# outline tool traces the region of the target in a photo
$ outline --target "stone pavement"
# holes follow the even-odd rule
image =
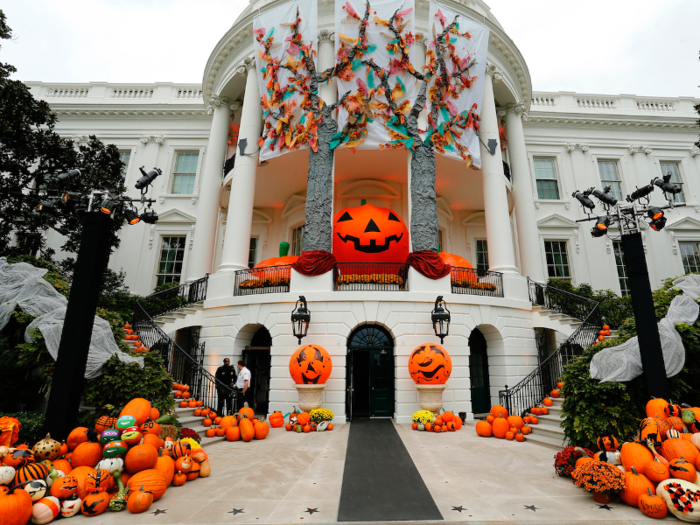
[[[250,442],[222,442],[206,447],[212,466],[212,476],[169,489],[145,514],[109,513],[90,518],[79,515],[71,520],[90,520],[86,525],[112,525],[239,524],[336,523],[348,435],[349,425],[339,425],[331,432],[299,434],[273,428],[266,440]],[[587,522],[591,523],[640,524],[653,523],[638,510],[619,502],[612,503],[609,509],[602,508],[593,501],[592,497],[574,486],[570,480],[556,476],[553,469],[553,451],[531,443],[520,443],[476,436],[473,422],[466,424],[460,432],[438,434],[413,431],[408,424],[395,426],[426,484],[445,521],[433,523],[466,522],[517,522],[562,524]],[[669,516],[666,520],[677,521]]]

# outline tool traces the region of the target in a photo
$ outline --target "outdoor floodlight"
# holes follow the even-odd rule
[[[606,217],[597,220],[594,226],[591,231],[592,238],[598,238],[603,236],[607,234],[611,221],[610,217],[606,216]]]
[[[141,221],[141,217],[139,216],[138,211],[132,208],[126,211],[126,217],[127,221],[130,225],[134,225]]]
[[[660,188],[665,193],[669,193],[675,195],[681,192],[681,188],[678,186],[670,182],[671,174],[669,173],[662,178],[664,179],[658,178],[654,179],[654,184]]]
[[[583,192],[576,191],[571,195],[576,198],[583,207],[592,210],[595,208],[595,203],[587,196],[591,193]]]
[[[57,182],[64,183],[72,179],[81,175],[81,173],[79,169],[73,169],[66,172],[59,174],[56,178]]]
[[[158,215],[154,210],[150,209],[143,212],[140,217],[140,220],[147,224],[155,224],[157,223],[159,219]]]
[[[102,202],[100,206],[100,211],[108,215],[112,214],[115,208],[118,203],[118,200],[114,198],[107,196]]]
[[[142,175],[135,184],[135,187],[140,190],[142,190],[146,188],[154,182],[156,178],[162,174],[162,170],[158,168],[154,168],[150,172],[146,173],[143,166],[139,168]]]
[[[617,199],[610,193],[612,187],[608,186],[602,191],[595,189],[592,191],[592,195],[599,199],[604,205],[611,206],[615,206],[617,203]]]
[[[661,231],[665,227],[667,220],[664,215],[663,211],[657,207],[650,207],[647,212],[648,216],[651,220],[650,227],[656,231]]]
[[[638,188],[631,194],[626,197],[626,200],[631,203],[635,201],[643,198],[647,196],[654,191],[654,187],[651,183],[649,185]]]
[[[56,202],[53,200],[42,200],[37,206],[37,210],[40,211],[54,211],[56,208]]]

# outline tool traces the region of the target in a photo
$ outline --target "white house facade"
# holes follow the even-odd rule
[[[482,0],[444,0],[445,6],[489,27],[490,37],[481,129],[484,142],[493,137],[506,145],[491,154],[483,147],[481,170],[438,155],[436,185],[440,250],[466,258],[493,290],[455,289],[450,277],[431,281],[409,267],[402,287],[343,287],[335,272],[309,278],[291,269],[285,286],[249,294],[240,286],[254,265],[277,255],[281,241],[291,244],[290,256],[302,253],[309,152],[301,149],[260,164],[256,152],[263,122],[254,63],[253,14],[282,4],[283,0],[253,0],[212,52],[201,84],[60,84],[28,82],[34,96],[47,101],[59,117],[57,133],[83,142],[90,134],[118,147],[126,164],[126,184],[135,198],[140,166],[164,170],[150,190],[159,218],[158,224],[123,227],[121,246],[111,257],[110,268],[125,271],[131,292],[147,296],[161,283],[193,281],[209,275],[206,300],[192,311],[167,318],[162,325],[169,334],[195,327],[206,347],[205,363],[213,372],[224,357],[252,359],[258,366],[259,393],[269,411],[288,411],[299,399],[288,370],[290,355],[300,346],[292,333],[290,314],[299,295],[306,297],[312,317],[305,342],[322,345],[333,358],[333,371],[324,393],[324,403],[341,423],[352,415],[356,381],[372,366],[368,387],[389,392],[382,406],[370,406],[368,415],[393,417],[404,424],[418,408],[418,394],[408,372],[408,356],[420,343],[438,342],[429,317],[437,296],[443,295],[453,317],[444,346],[452,356],[453,371],[444,394],[445,407],[471,415],[484,411],[473,403],[476,390],[487,389],[486,404],[498,401],[498,392],[522,379],[540,364],[534,329],[547,328],[570,336],[576,325],[532,310],[528,282],[560,277],[625,294],[628,290],[619,241],[590,237],[591,224],[575,222],[585,217],[572,192],[609,186],[619,199],[656,177],[671,173],[673,182],[683,187],[676,201],[687,204],[667,213],[668,224],[660,234],[647,229],[643,234],[653,288],[669,277],[700,270],[700,156],[695,99],[532,91],[528,67],[517,48]],[[408,224],[410,216],[410,162],[406,151],[338,151],[335,156],[334,213],[366,203],[390,209]],[[319,59],[321,67],[332,67],[334,58],[334,1],[319,0]],[[429,2],[417,0],[417,32],[427,33]],[[338,93],[332,82],[321,90],[325,102],[335,102]],[[367,361],[354,351],[378,348]],[[62,243],[55,233],[48,240],[55,249]]]

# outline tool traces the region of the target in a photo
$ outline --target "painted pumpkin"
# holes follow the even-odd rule
[[[652,494],[651,490],[648,490],[646,494],[640,496],[638,503],[639,508],[646,516],[657,519],[662,519],[666,517],[668,510],[667,506],[663,499],[659,496]]]
[[[124,455],[128,449],[128,444],[124,441],[120,440],[110,442],[105,445],[102,452],[104,458],[113,458]]]
[[[645,495],[649,490],[653,494],[655,494],[655,488],[651,481],[644,475],[637,472],[636,467],[631,467],[631,471],[625,471],[624,476],[625,490],[619,493],[619,497],[627,504],[637,508],[640,496]]]
[[[39,525],[44,525],[51,522],[59,515],[61,508],[60,502],[57,498],[49,496],[38,500],[33,506],[31,519],[32,523]]]
[[[74,516],[80,512],[82,501],[77,495],[73,495],[62,502],[61,509],[61,516],[65,518],[69,518]]]
[[[75,494],[78,488],[78,481],[75,477],[67,475],[60,478],[53,483],[50,490],[50,495],[61,499],[66,499]]]
[[[97,421],[95,425],[95,430],[100,433],[104,432],[105,430],[114,428],[116,423],[116,418],[106,415],[102,415]]]
[[[35,502],[41,499],[47,495],[49,491],[48,485],[46,481],[42,479],[34,479],[36,480],[29,481],[24,484],[22,488],[30,495],[31,499]]]
[[[671,460],[668,469],[672,478],[674,478],[689,481],[694,483],[697,478],[697,473],[695,465],[681,457],[682,458]]]
[[[86,516],[96,516],[102,514],[107,510],[109,503],[112,498],[112,495],[106,492],[95,492],[86,496],[81,505],[81,512]]]
[[[3,458],[4,465],[18,469],[28,464],[36,462],[33,455],[30,450],[24,449],[16,449],[10,453]]]
[[[674,516],[682,521],[691,522],[700,522],[700,487],[693,483],[687,481],[676,479],[670,479],[659,484],[656,492],[665,502],[669,510]]]
[[[37,461],[45,459],[51,460],[57,458],[60,454],[61,445],[58,441],[51,439],[50,434],[47,434],[45,438],[37,442],[32,449],[32,451]]]
[[[417,384],[444,384],[450,377],[452,369],[452,364],[450,355],[442,346],[432,343],[426,343],[416,348],[411,355],[409,359],[409,372],[413,380]]]
[[[101,433],[99,438],[100,444],[104,445],[110,442],[119,440],[121,436],[121,431],[117,429],[107,429]]]
[[[49,471],[45,465],[38,463],[31,463],[21,467],[17,468],[14,480],[14,484],[18,485],[28,481],[43,479],[49,474]]]
[[[615,436],[608,432],[608,433],[601,434],[597,441],[597,445],[600,451],[608,451],[612,452],[618,450],[619,446],[619,443]]]
[[[332,361],[327,351],[320,346],[310,344],[301,347],[292,355],[289,363],[290,375],[296,384],[325,384],[331,374],[332,368]]]
[[[123,415],[118,418],[115,423],[115,428],[122,430],[122,431],[134,426],[141,426],[137,425],[137,421],[135,417],[127,414],[128,415]]]
[[[409,252],[409,235],[407,227],[399,216],[388,208],[378,207],[369,204],[365,204],[359,207],[341,209],[333,219],[334,234],[333,239],[333,253],[339,262],[390,262],[401,263],[405,262]]]

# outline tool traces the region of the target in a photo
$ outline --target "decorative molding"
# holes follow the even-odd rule
[[[347,185],[343,189],[338,195],[341,199],[356,198],[354,199],[363,198],[369,199],[371,198],[388,200],[393,201],[401,199],[401,194],[388,184],[376,180],[368,179],[355,181]],[[353,190],[361,190],[356,192]]]
[[[590,148],[588,145],[584,144],[577,143],[575,144],[566,144],[566,146],[567,152],[571,153],[577,149],[582,151],[584,153],[588,152]]]
[[[652,147],[637,145],[633,145],[628,148],[630,154],[634,156],[637,153],[643,153],[647,155],[650,155],[653,151]]]
[[[564,216],[557,213],[554,213],[537,221],[538,228],[564,228],[577,230],[580,228],[580,224]]]
[[[605,246],[606,244],[606,252],[609,254],[611,254],[611,243],[610,239],[606,237]]]
[[[574,229],[573,234],[576,249],[576,253],[579,254],[580,252],[580,248],[579,231]]]
[[[241,108],[240,102],[234,101],[230,101],[227,97],[223,97],[216,95],[212,95],[209,99],[207,110],[207,114],[212,115],[215,108],[223,107],[228,106],[231,111],[235,111]]]
[[[140,137],[140,142],[145,145],[146,144],[150,142],[154,142],[155,143],[159,146],[164,144],[165,138],[164,136],[160,135],[145,135]]]
[[[676,235],[675,231],[669,231],[672,243],[673,251],[674,255],[678,255],[678,244],[676,239]]]
[[[647,146],[648,147],[644,147],[643,150],[646,155],[648,155],[652,154],[653,150],[652,148]]]
[[[628,150],[630,154],[634,156],[635,154],[640,152],[641,150],[641,146],[637,146],[633,145],[634,146],[629,146]]]
[[[191,228],[190,229],[189,248],[189,250],[193,250],[192,249],[194,241],[195,228],[195,224],[192,224]]]
[[[700,155],[700,147],[699,147],[696,145],[690,149],[690,153],[692,157],[696,157],[696,156]]]
[[[614,119],[594,117],[582,114],[563,114],[538,112],[537,114],[529,114],[528,122],[530,126],[535,127],[579,129],[595,129],[599,128],[612,129],[624,129],[638,131],[656,132],[674,130],[697,130],[697,119],[670,119],[640,120],[636,117],[620,115]]]
[[[156,227],[155,225],[151,225],[150,227],[149,236],[149,249],[152,249],[155,235],[155,231]]]
[[[486,74],[492,76],[493,80],[499,82],[503,81],[504,77],[504,73],[496,66],[493,63],[487,62],[486,69]]]
[[[89,135],[76,135],[78,136],[73,136],[72,139],[74,142],[78,144],[85,143],[89,142]]]
[[[327,29],[321,29],[318,34],[318,44],[328,43],[335,44],[335,32],[331,31]]]

